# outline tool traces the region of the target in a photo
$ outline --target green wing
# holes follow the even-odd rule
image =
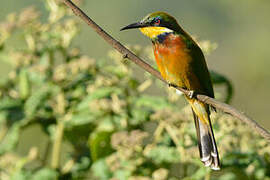
[[[207,65],[205,61],[205,58],[202,51],[198,45],[193,41],[193,42],[190,48],[190,52],[192,57],[191,68],[192,66],[192,72],[195,73],[197,78],[198,78],[200,85],[202,89],[202,93],[211,97],[214,97],[214,93],[212,84],[210,74],[208,70]]]

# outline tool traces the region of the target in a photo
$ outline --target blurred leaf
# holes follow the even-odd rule
[[[139,107],[149,107],[155,109],[153,110],[158,110],[170,107],[172,107],[172,104],[171,104],[165,99],[161,97],[156,96],[152,96],[144,95],[140,97],[135,99],[135,105]]]
[[[113,152],[113,150],[111,146],[111,135],[114,133],[111,131],[102,131],[98,132],[92,133],[90,137],[89,138],[88,142],[91,154],[91,157],[94,162],[100,159],[101,158],[105,157]]]
[[[126,76],[126,73],[120,68],[115,67],[115,65],[113,66],[108,65],[106,66],[105,66],[103,70],[109,73],[116,75],[120,78],[124,78],[122,77]]]
[[[81,125],[71,126],[65,127],[65,138],[72,144],[74,149],[77,150],[83,154],[81,155],[89,155],[89,150],[87,145],[87,141],[90,133],[94,130],[95,126],[92,124],[85,124]]]
[[[79,161],[76,162],[74,166],[73,166],[71,171],[75,173],[74,174],[80,173],[80,171],[84,171],[88,170],[91,164],[90,158],[88,157],[81,157]]]
[[[57,180],[59,175],[60,174],[56,171],[52,169],[46,168],[44,168],[40,170],[35,173],[31,178],[33,180]]]
[[[109,168],[106,163],[105,159],[101,159],[97,161],[92,165],[92,169],[94,176],[99,178],[100,179],[105,180],[109,180],[112,176],[111,172],[110,172]]]
[[[39,88],[41,89],[36,89],[27,100],[25,103],[25,107],[24,105],[26,116],[27,114],[28,118],[32,118],[36,113],[36,110],[37,112],[39,106],[43,103],[44,103],[44,99],[49,95],[49,88],[45,86],[46,87]]]
[[[92,76],[90,74],[84,73],[82,73],[80,74],[75,77],[73,77],[71,81],[66,84],[65,83],[64,89],[67,89],[74,88],[78,85],[80,85],[86,81],[91,79]]]
[[[194,173],[187,177],[182,180],[191,180],[195,179],[193,180],[197,179],[195,180],[200,179],[204,179],[204,177],[208,175],[205,174],[209,173],[208,170],[210,169],[206,169],[203,165],[202,167],[195,171]]]
[[[10,180],[29,180],[31,175],[32,174],[28,171],[18,170],[20,171],[16,171],[11,177]]]
[[[174,147],[161,146],[157,146],[152,149],[151,149],[149,153],[147,153],[146,157],[150,158],[155,162],[158,164],[165,163],[175,163],[180,161],[180,155],[177,149],[173,148]]]
[[[26,99],[29,96],[30,92],[30,84],[27,71],[26,69],[22,69],[19,74],[19,90],[20,96],[22,99]]]
[[[237,165],[238,167],[245,166],[247,167],[254,159],[256,160],[260,160],[257,158],[259,158],[256,153],[247,153],[235,152],[231,152],[225,155],[225,157],[226,157],[223,162],[225,164],[223,165],[230,166]],[[253,158],[250,158],[251,157]]]
[[[114,177],[120,180],[126,180],[132,175],[131,172],[132,171],[124,170],[120,170],[122,169],[115,171],[114,173]]]
[[[14,99],[7,97],[3,97],[5,98],[1,99],[0,104],[0,110],[13,108],[21,106],[21,100],[19,99]]]
[[[133,107],[131,110],[132,119],[131,117],[129,120],[130,125],[139,125],[148,120],[149,120],[149,118],[152,112],[149,110],[148,110],[141,108],[137,108]]]
[[[96,117],[88,110],[83,110],[85,111],[81,111],[77,113],[72,114],[72,115],[71,119],[65,122],[65,126],[67,127],[71,127],[76,126],[84,125],[94,122],[95,119],[96,121]]]
[[[19,138],[21,124],[18,122],[16,123],[15,123],[9,128],[8,133],[7,133],[2,141],[1,143],[0,141],[0,155],[5,154],[3,153],[8,152],[14,149],[15,146],[17,145]]]
[[[265,177],[265,169],[263,168],[259,168],[258,170],[257,168],[255,175],[256,179],[264,179]]]
[[[235,174],[231,173],[227,173],[225,174],[221,176],[220,176],[219,180],[237,180],[237,176]]]
[[[228,180],[227,179],[231,180],[246,179],[254,179],[250,176],[244,171],[240,168],[236,166],[230,166],[232,167],[225,168],[224,167],[220,173],[222,174],[216,179]]]
[[[105,115],[107,116],[103,116],[98,119],[97,120],[98,123],[95,125],[97,125],[96,129],[101,131],[105,130],[103,131],[113,131],[115,128],[116,123],[119,126],[120,121],[116,122],[114,122],[115,118],[116,120],[119,119],[117,120],[121,119],[117,116],[114,116],[113,118],[109,115]]]
[[[45,80],[46,76],[45,78],[44,74],[39,73],[41,72],[32,71],[28,71],[28,76],[29,80],[33,85],[38,86],[44,86],[45,82],[46,84]]]
[[[132,89],[136,89],[139,85],[139,84],[138,80],[134,79],[130,79],[128,82],[128,86]]]
[[[81,103],[77,105],[77,111],[80,111],[84,109],[88,109],[89,108],[89,104],[92,100],[99,99],[103,98],[108,97],[113,93],[120,94],[121,92],[122,91],[118,88],[114,87],[106,87],[98,89],[97,90],[85,97]]]

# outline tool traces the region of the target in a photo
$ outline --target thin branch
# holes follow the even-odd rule
[[[105,41],[122,54],[124,58],[128,58],[129,59],[148,72],[162,81],[167,84],[167,82],[161,77],[160,73],[138,57],[124,46],[112,37],[100,27],[90,18],[79,8],[69,0],[63,0],[63,1],[67,6],[71,8],[74,13],[74,14],[78,16],[92,28],[93,28],[95,32],[99,34]],[[236,118],[247,124],[256,131],[269,142],[270,142],[270,133],[255,121],[233,107],[227,104],[218,101],[213,98],[209,97],[205,95],[195,94],[195,98],[220,110],[231,115]],[[174,87],[184,93],[185,95],[189,95],[189,91],[181,88],[179,87]]]

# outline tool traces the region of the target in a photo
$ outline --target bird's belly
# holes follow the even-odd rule
[[[174,84],[180,87],[187,87],[188,83],[189,66],[190,58],[184,53],[174,51],[170,52],[170,50],[166,51],[157,51],[153,54],[155,54],[155,58],[159,69],[162,76],[168,83]]]

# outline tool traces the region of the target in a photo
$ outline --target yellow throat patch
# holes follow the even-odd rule
[[[172,30],[164,27],[143,27],[145,28],[140,28],[140,30],[142,33],[150,38],[154,38],[161,34],[166,33],[173,32]]]

